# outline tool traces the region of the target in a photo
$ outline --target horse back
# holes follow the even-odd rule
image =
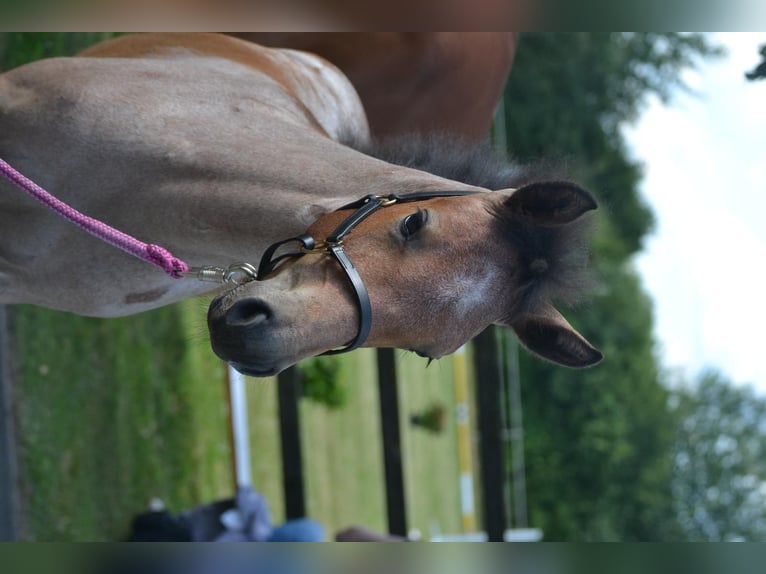
[[[81,52],[78,56],[96,58],[148,58],[196,55],[201,57],[220,58],[242,65],[265,75],[280,85],[291,99],[303,110],[310,127],[318,130],[332,139],[344,143],[365,141],[369,140],[369,129],[362,104],[353,86],[342,72],[327,60],[311,53],[288,49],[269,48],[226,35],[211,33],[149,33],[143,34],[122,36],[100,43]]]

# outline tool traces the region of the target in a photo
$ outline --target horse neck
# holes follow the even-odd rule
[[[321,140],[291,154],[281,154],[279,149],[262,150],[251,158],[248,171],[242,176],[235,171],[216,188],[211,189],[209,183],[185,184],[179,191],[192,201],[181,200],[187,206],[183,211],[185,220],[177,222],[182,226],[167,237],[170,242],[175,237],[184,237],[182,248],[202,257],[215,257],[225,255],[229,258],[251,259],[276,241],[303,233],[320,216],[369,194],[382,195],[428,190],[479,189],[423,172],[383,162],[325,138],[316,138]]]

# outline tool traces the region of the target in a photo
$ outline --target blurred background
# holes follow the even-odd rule
[[[766,258],[764,146],[766,139],[766,34],[532,33],[522,35],[492,135],[495,143],[520,162],[549,157],[565,163],[574,177],[600,199],[591,254],[599,287],[588,303],[566,313],[575,327],[604,352],[605,361],[592,370],[574,371],[542,363],[503,338],[507,369],[519,373],[513,408],[521,408],[505,436],[507,496],[495,503],[508,506],[508,527],[534,527],[549,541],[620,540],[766,540],[766,370],[759,354],[766,317],[757,296],[763,290],[760,265]],[[157,498],[174,512],[233,493],[225,367],[210,352],[204,322],[207,301],[191,301],[123,320],[95,320],[24,306],[7,308],[5,372],[10,373],[18,482],[19,537],[31,540],[114,540],[126,537],[131,517]],[[301,365],[302,397],[299,401],[307,511],[331,532],[356,522],[381,531],[386,530],[385,490],[374,350],[360,350],[346,357],[313,359]],[[426,369],[424,360],[397,352],[400,422],[408,527],[425,538],[481,528],[481,512],[467,529],[462,513],[455,384],[463,364],[448,356]],[[253,485],[269,499],[276,521],[285,516],[276,381],[247,381]],[[1,33],[0,71],[43,57],[72,54],[108,34]],[[478,376],[467,368],[472,451],[478,449],[474,394]],[[477,501],[483,496],[477,477],[472,486]]]

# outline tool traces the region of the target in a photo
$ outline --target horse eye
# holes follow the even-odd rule
[[[411,239],[423,226],[427,219],[427,212],[419,209],[418,211],[405,217],[401,223],[401,233],[405,239]]]

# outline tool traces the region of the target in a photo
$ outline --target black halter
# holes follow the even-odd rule
[[[343,239],[362,221],[379,209],[397,203],[405,203],[436,198],[471,195],[479,192],[469,191],[422,191],[403,195],[395,194],[384,196],[369,195],[342,207],[338,210],[355,209],[324,241],[316,241],[312,236],[305,234],[276,242],[266,249],[260,261],[257,273],[258,280],[262,280],[286,259],[300,257],[308,253],[328,253],[337,261],[345,273],[355,292],[359,314],[359,327],[357,335],[351,343],[341,348],[328,351],[322,354],[331,355],[350,351],[362,345],[369,334],[372,323],[372,310],[369,295],[361,277],[343,248]],[[288,253],[275,257],[276,251],[282,246],[296,241],[301,247],[301,251]]]

